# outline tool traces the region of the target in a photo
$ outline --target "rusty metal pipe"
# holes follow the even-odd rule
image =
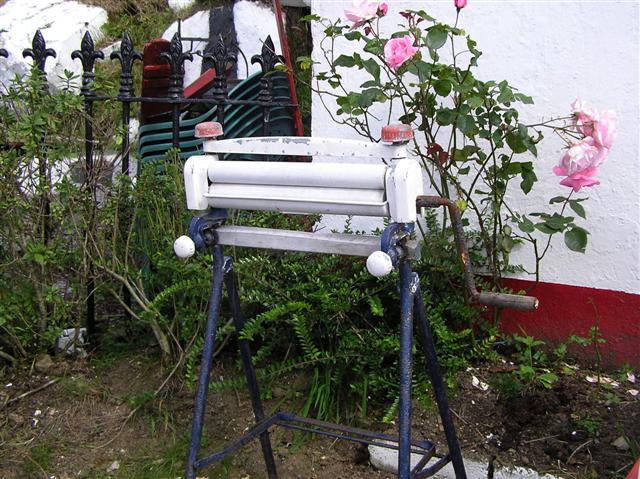
[[[484,305],[526,311],[535,311],[538,306],[538,299],[534,297],[502,293],[484,292],[478,291],[474,279],[469,256],[466,246],[460,211],[453,201],[447,198],[436,196],[419,196],[416,200],[416,206],[418,210],[425,207],[432,208],[443,206],[448,207],[453,225],[454,237],[463,266],[464,279],[469,293],[473,301]]]

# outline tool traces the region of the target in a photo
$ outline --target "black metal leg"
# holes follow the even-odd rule
[[[446,388],[438,362],[433,338],[427,320],[426,310],[423,298],[420,290],[419,281],[416,274],[416,287],[413,300],[419,330],[418,339],[427,359],[427,366],[431,382],[434,388],[436,400],[443,426],[449,450],[449,454],[457,479],[465,479],[467,478],[459,444],[451,416],[446,392]]]
[[[400,387],[399,410],[399,441],[398,464],[398,479],[409,479],[411,470],[410,465],[411,435],[411,419],[412,415],[411,394],[412,370],[413,304],[413,296],[415,289],[415,282],[408,262],[402,261],[399,266],[400,272],[400,290],[401,312],[400,339]]]
[[[262,422],[265,418],[263,406],[261,399],[255,371],[252,361],[251,351],[248,342],[238,336],[238,342],[246,378],[250,393],[256,423]],[[227,287],[232,315],[234,320],[236,331],[239,336],[244,326],[244,320],[242,314],[240,302],[235,275],[231,266],[225,277],[225,282]],[[277,472],[269,435],[268,429],[259,435],[263,454],[269,479],[277,479]],[[228,259],[230,266],[232,259]]]
[[[195,479],[196,475],[195,465],[200,447],[204,416],[209,384],[210,375],[212,367],[212,358],[215,348],[215,340],[222,295],[223,282],[225,274],[225,259],[223,255],[221,246],[215,246],[213,254],[214,258],[212,288],[208,311],[208,317],[205,332],[205,338],[197,390],[192,426],[191,438],[185,474],[185,479]]]

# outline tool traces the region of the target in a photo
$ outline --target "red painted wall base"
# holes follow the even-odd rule
[[[523,290],[539,299],[540,303],[538,310],[534,314],[514,311],[504,311],[500,329],[506,333],[526,334],[555,343],[566,341],[569,336],[573,334],[588,338],[590,328],[597,324],[601,335],[607,341],[601,345],[603,365],[610,368],[628,364],[635,368],[640,367],[640,295],[616,291],[549,283],[537,283],[521,280],[507,279],[504,285],[516,291]]]

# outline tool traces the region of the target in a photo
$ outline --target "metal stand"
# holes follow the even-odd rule
[[[398,478],[403,479],[417,479],[431,476],[451,461],[458,479],[467,479],[458,441],[448,405],[445,386],[437,360],[433,339],[427,320],[425,307],[420,291],[418,275],[411,271],[409,261],[399,258],[401,315],[400,336],[401,341],[400,368],[399,435],[395,436],[297,416],[291,413],[280,412],[266,419],[261,400],[249,345],[245,339],[238,342],[256,421],[256,425],[240,438],[210,456],[198,459],[208,390],[223,287],[226,284],[232,314],[237,333],[241,331],[244,325],[231,257],[224,257],[221,244],[215,244],[215,235],[206,243],[213,244],[213,281],[205,335],[205,340],[194,411],[190,446],[185,475],[186,479],[195,479],[197,470],[225,458],[254,439],[259,437],[269,479],[278,478],[268,430],[276,425],[291,429],[305,431],[368,445],[375,445],[399,451],[398,456]],[[411,383],[413,362],[412,349],[414,311],[419,331],[418,340],[427,358],[427,366],[434,391],[448,446],[448,454],[437,456],[435,444],[427,440],[411,440]],[[411,452],[423,456],[412,470],[410,462]],[[439,457],[432,465],[426,465],[434,457]]]

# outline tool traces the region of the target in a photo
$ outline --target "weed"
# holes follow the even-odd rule
[[[600,427],[602,422],[596,418],[592,418],[589,413],[583,414],[572,414],[571,418],[574,426],[577,429],[585,431],[590,437],[593,437]]]

